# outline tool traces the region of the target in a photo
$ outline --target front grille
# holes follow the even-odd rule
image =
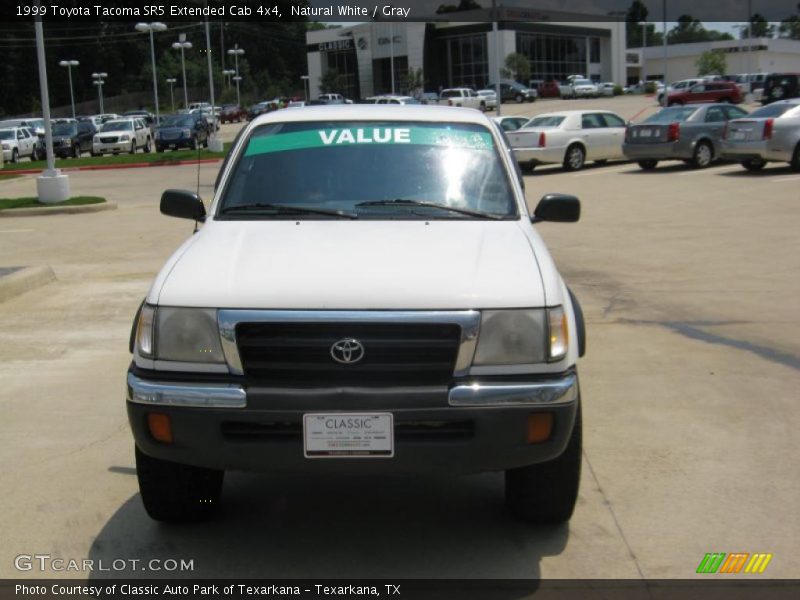
[[[275,385],[309,387],[331,385],[401,385],[405,386],[446,384],[451,380],[458,351],[461,331],[459,326],[454,324],[378,323],[316,323],[242,323],[236,327],[236,336],[243,370],[248,377]],[[364,347],[364,356],[358,363],[342,364],[334,360],[331,354],[331,346],[341,339],[356,338]]]
[[[117,143],[118,141],[118,136],[116,137],[106,137],[100,138],[101,143]]]

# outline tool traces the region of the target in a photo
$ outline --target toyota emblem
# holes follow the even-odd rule
[[[355,364],[363,359],[365,352],[363,345],[358,340],[351,338],[345,338],[336,342],[331,346],[330,353],[333,359],[337,362],[343,364]]]

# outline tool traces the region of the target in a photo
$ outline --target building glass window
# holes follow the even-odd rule
[[[344,88],[336,91],[347,98],[356,99],[360,97],[356,54],[354,50],[350,49],[342,51],[326,52],[327,70],[337,72],[342,78]]]
[[[597,40],[597,51],[599,63],[599,38],[588,38],[581,36],[557,36],[526,33],[518,32],[517,37],[517,52],[529,57],[531,68],[531,79],[546,81],[550,80],[563,81],[570,75],[587,75],[588,71],[587,58],[587,41]],[[590,53],[594,50],[591,42],[589,48]],[[595,61],[590,57],[591,63]]]
[[[475,35],[447,38],[443,40],[445,47],[444,57],[448,57],[447,85],[451,87],[463,86],[481,89],[488,83],[488,62],[487,41],[486,34]]]
[[[595,37],[590,38],[590,63],[596,64],[601,62],[600,53],[600,39]]]

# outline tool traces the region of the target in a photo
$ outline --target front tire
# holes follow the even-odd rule
[[[11,162],[14,163],[18,163],[19,161],[19,153],[18,151],[15,147],[12,151]]]
[[[791,169],[795,171],[800,171],[800,142],[796,147],[794,151],[792,159],[790,163]]]
[[[144,148],[144,152],[146,153],[150,153],[151,151],[151,139],[148,137],[146,140],[146,142]]]
[[[521,94],[517,94],[515,97],[515,101],[519,104],[521,104],[524,102],[524,98]]]
[[[757,172],[762,170],[766,165],[766,161],[759,159],[753,159],[742,162],[742,166],[747,170],[751,172]]]
[[[709,142],[701,141],[696,144],[690,165],[694,168],[701,169],[710,166],[714,158],[714,151]]]
[[[73,158],[78,159],[82,156],[81,155],[80,146],[76,144],[73,148],[73,153],[72,151]]]
[[[130,154],[135,154],[136,152],[136,145],[135,141],[132,141],[131,144],[129,151]]]
[[[585,150],[578,144],[573,144],[567,149],[563,165],[564,169],[568,171],[577,171],[584,167],[585,159]]]
[[[137,474],[142,501],[149,516],[155,520],[170,522],[196,522],[208,519],[215,513],[219,505],[224,475],[224,471],[186,465],[154,458],[146,455],[136,447],[135,451]]]
[[[566,448],[560,456],[547,462],[505,471],[505,492],[506,504],[510,511],[517,519],[540,524],[556,524],[568,521],[572,515],[577,499],[580,479],[582,452],[582,420],[580,398],[571,435]]]

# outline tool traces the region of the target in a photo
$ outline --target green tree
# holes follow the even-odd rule
[[[725,53],[718,50],[710,50],[702,53],[695,63],[697,70],[698,76],[702,76],[716,74],[720,75],[725,73],[727,69]]]
[[[782,20],[779,26],[778,31],[779,37],[789,39],[800,40],[800,17],[796,16],[791,16]]]
[[[321,93],[343,93],[345,85],[344,77],[334,69],[328,69],[319,79],[319,85]]]
[[[401,84],[402,89],[409,94],[416,97],[419,93],[423,91],[425,82],[422,68],[415,69],[410,68],[403,78]]]
[[[775,32],[775,26],[769,23],[762,14],[754,13],[750,20],[750,37],[755,38],[764,37],[769,38],[773,37]],[[742,28],[740,36],[743,40],[747,38],[747,28]]]
[[[508,77],[520,82],[527,82],[530,78],[531,72],[529,59],[526,55],[518,53],[512,53],[507,55],[505,61],[505,68],[503,72],[504,77]]]
[[[709,37],[707,32],[700,21],[686,14],[678,17],[676,26],[669,31],[667,35],[667,40],[669,44],[689,43],[707,41]]]

